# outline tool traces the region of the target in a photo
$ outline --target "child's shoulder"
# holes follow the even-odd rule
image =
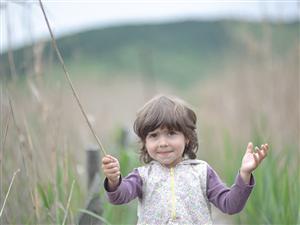
[[[151,174],[159,173],[161,168],[158,167],[158,163],[156,161],[152,161],[148,163],[137,168],[137,170],[139,174],[142,178],[148,177]]]

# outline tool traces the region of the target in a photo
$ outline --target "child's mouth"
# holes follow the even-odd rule
[[[158,152],[159,155],[167,155],[173,152],[171,151],[164,151],[162,152]]]

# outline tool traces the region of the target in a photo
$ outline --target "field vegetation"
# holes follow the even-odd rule
[[[200,145],[197,158],[205,160],[219,173],[226,184],[231,185],[238,171],[247,143],[251,140],[256,146],[266,142],[270,144],[270,153],[261,167],[254,173],[256,185],[242,214],[227,216],[213,209],[216,223],[247,224],[300,224],[299,191],[300,187],[299,162],[299,58],[300,50],[299,23],[279,24],[220,21],[216,22],[187,22],[166,24],[127,26],[102,29],[73,35],[58,40],[70,74],[90,121],[104,144],[106,151],[120,159],[123,176],[141,164],[138,160],[138,142],[132,130],[136,111],[152,96],[159,93],[177,95],[191,103],[198,114],[198,134]],[[86,149],[96,143],[74,99],[61,69],[49,44],[45,42],[15,51],[16,77],[11,75],[12,69],[5,54],[1,54],[1,84],[0,89],[1,111],[0,123],[1,135],[0,168],[1,174],[0,193],[0,224],[75,224],[84,208],[88,194],[86,168]],[[136,201],[124,206],[112,206],[106,200],[103,188],[99,187],[103,210],[101,220],[108,224],[134,224],[136,220]]]

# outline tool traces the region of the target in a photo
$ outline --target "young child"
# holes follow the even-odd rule
[[[225,213],[232,214],[240,212],[243,208],[249,196],[254,185],[254,179],[252,173],[266,156],[268,149],[268,144],[261,145],[260,150],[257,146],[254,151],[253,144],[249,143],[241,164],[235,183],[231,188],[226,187],[215,172],[206,162],[196,159],[196,154],[198,147],[198,142],[196,132],[196,114],[181,100],[165,96],[158,96],[147,102],[138,113],[134,125],[134,130],[141,142],[140,157],[145,165],[135,169],[126,177],[121,176],[119,163],[117,159],[109,155],[102,158],[102,167],[106,177],[104,185],[109,201],[113,204],[125,204],[138,197],[138,224],[212,224],[210,202]]]

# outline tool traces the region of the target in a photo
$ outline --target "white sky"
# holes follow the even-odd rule
[[[300,18],[300,1],[294,0],[275,1],[243,0],[204,1],[198,0],[159,0],[91,0],[42,0],[51,26],[56,36],[87,29],[121,24],[169,21],[184,19],[203,19],[207,20],[223,18],[237,18],[249,20],[260,20],[264,18],[268,18],[274,20],[288,20]],[[49,34],[40,8],[37,0],[32,1],[0,0],[1,5],[0,14],[0,53],[6,50],[8,43],[7,21],[9,22],[10,36],[10,40],[11,46],[16,47],[40,38],[48,38]]]

